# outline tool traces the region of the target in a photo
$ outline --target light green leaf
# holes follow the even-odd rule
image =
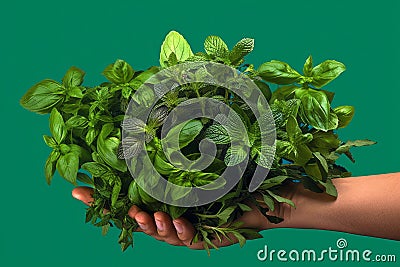
[[[242,203],[239,203],[237,204],[240,209],[245,212],[248,211],[252,211],[252,208],[247,205],[246,205]]]
[[[67,133],[64,121],[62,116],[55,107],[53,109],[50,115],[49,122],[50,131],[52,134],[57,143],[57,144],[61,144],[63,142],[65,138]]]
[[[115,63],[109,65],[104,69],[103,74],[109,81],[115,84],[121,84],[128,83],[132,79],[135,72],[131,66],[126,62],[122,60],[118,59]]]
[[[85,72],[82,70],[73,66],[67,71],[62,80],[63,86],[67,88],[71,88],[79,86],[83,83]]]
[[[226,208],[221,212],[216,215],[219,219],[220,220],[220,224],[225,223],[227,222],[232,214],[235,210],[236,207],[234,206],[230,206]]]
[[[311,74],[313,78],[312,84],[317,88],[320,88],[327,84],[339,76],[346,69],[344,64],[340,62],[333,60],[327,60],[322,63],[314,67]]]
[[[312,71],[313,65],[312,56],[310,55],[307,59],[304,65],[303,70],[304,75],[309,77],[310,76],[312,75]]]
[[[258,69],[259,75],[265,80],[277,84],[290,84],[298,82],[302,76],[296,71],[292,68],[286,63],[281,61],[271,60],[273,61],[263,63]]]
[[[31,87],[20,100],[20,104],[25,108],[31,111],[36,113],[43,114],[51,112],[52,108],[57,106],[64,101],[65,97],[65,92],[61,85],[55,81],[46,79],[40,82]]]
[[[160,59],[160,66],[164,68],[168,67],[167,63],[172,52],[173,53],[174,53],[178,62],[182,62],[189,58],[189,57],[193,56],[193,53],[188,43],[184,38],[182,35],[175,31],[170,31],[172,32],[169,32],[161,46]]]
[[[57,146],[57,142],[53,139],[55,138],[45,135],[43,135],[43,138],[45,142],[48,146],[52,148],[56,148]]]
[[[354,107],[352,106],[340,106],[338,107],[337,107],[333,110],[336,115],[337,115],[338,119],[338,128],[343,128],[347,126],[351,121],[354,115]]]
[[[263,194],[263,200],[264,202],[267,206],[270,211],[274,211],[275,209],[275,204],[273,200],[270,196]]]
[[[207,54],[216,57],[223,58],[227,56],[228,51],[229,51],[227,46],[223,40],[220,37],[216,36],[208,36],[205,40],[204,44],[204,48]]]
[[[231,62],[231,64],[236,65],[241,63],[242,59],[254,49],[254,39],[248,38],[243,38],[236,44],[230,52],[229,54],[229,58]]]
[[[77,98],[82,98],[83,96],[82,90],[78,87],[71,87],[73,88],[68,88],[66,92],[69,96]]]

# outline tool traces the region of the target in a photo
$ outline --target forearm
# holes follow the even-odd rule
[[[276,225],[272,225],[264,219],[262,229],[267,229],[277,227],[322,229],[347,232],[356,234],[400,240],[400,194],[400,173],[377,175],[349,178],[334,179],[333,181],[338,191],[338,197],[335,199],[325,194],[314,193],[299,186],[292,198],[298,208],[294,209],[286,206],[280,211],[286,221]]]

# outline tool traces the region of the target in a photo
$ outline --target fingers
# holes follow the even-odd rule
[[[194,245],[190,244],[195,234],[195,230],[193,225],[186,219],[181,217],[181,218],[176,219],[173,221],[173,225],[175,229],[177,237],[178,237],[181,242],[185,245],[189,247],[193,246]]]
[[[76,199],[81,201],[85,204],[89,206],[93,201],[93,196],[92,198],[93,190],[91,187],[80,186],[75,188],[72,191],[72,196]]]

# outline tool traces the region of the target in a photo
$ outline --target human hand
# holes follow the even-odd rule
[[[195,235],[195,229],[191,222],[182,217],[172,220],[168,214],[160,211],[155,212],[153,216],[143,211],[137,206],[133,205],[130,209],[128,213],[130,217],[136,220],[139,225],[138,231],[149,235],[158,240],[163,241],[169,244],[177,246],[186,246],[192,249],[204,249],[204,244],[201,242],[192,243],[192,240]],[[239,221],[243,222],[242,228],[254,228],[258,230],[265,230],[266,219],[256,207],[251,211],[245,212]],[[93,189],[88,187],[78,187],[72,190],[72,196],[77,199],[88,205],[93,201],[92,195],[93,193]],[[221,242],[215,238],[213,242],[217,247],[221,247],[231,245],[238,242],[234,236],[228,236],[233,242],[225,238],[223,238]]]

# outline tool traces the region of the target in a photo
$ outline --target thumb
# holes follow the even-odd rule
[[[76,199],[83,202],[85,204],[89,206],[90,206],[93,201],[93,196],[92,198],[93,190],[93,189],[89,187],[84,186],[80,186],[75,188],[72,190],[72,196]]]

